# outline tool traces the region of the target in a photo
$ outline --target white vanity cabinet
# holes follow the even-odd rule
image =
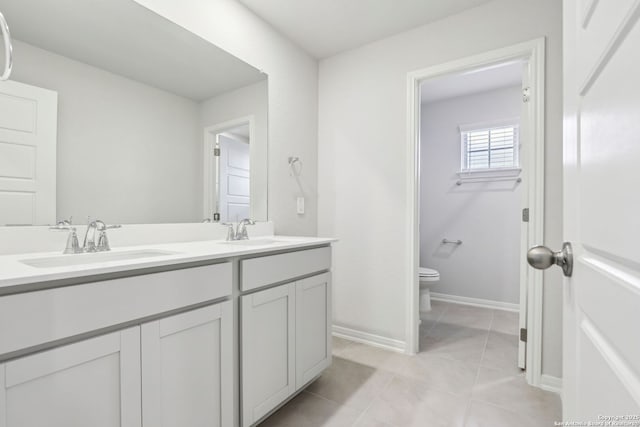
[[[54,281],[49,270],[38,279],[0,289],[0,427],[249,427],[257,424],[321,374],[331,364],[331,249],[329,240],[319,239],[302,247],[248,249],[240,245],[230,253],[213,248],[212,258],[196,257],[186,261],[110,271],[99,270],[79,277],[72,268],[65,277],[60,272]]]
[[[250,284],[259,283],[264,288],[264,277],[270,277],[274,280],[310,276],[281,284],[241,296],[241,361],[242,426],[247,427],[255,424],[321,373],[331,362],[331,343],[330,339],[331,315],[331,282],[330,273],[324,272],[330,268],[330,247],[314,249],[255,258],[241,261],[241,288],[248,288]],[[259,274],[261,269],[265,269],[265,274]],[[279,267],[273,271],[274,263]]]
[[[230,262],[208,265],[106,280],[0,297],[0,319],[13,320],[1,326],[0,349],[14,350],[19,356],[0,364],[0,427],[46,426],[51,427],[175,427],[189,426],[225,427],[234,425],[233,384],[233,302],[225,299],[232,294],[232,267]]]
[[[294,303],[295,293],[295,283],[289,283],[241,297],[242,331],[241,353],[242,361],[242,414],[243,426],[250,426],[276,407],[295,391],[295,307]]]
[[[139,427],[141,423],[140,388],[140,327],[126,329],[42,352],[0,364],[0,427],[40,426],[57,427]]]
[[[331,281],[330,272],[297,281],[295,285],[296,293],[295,303],[296,309],[296,337],[295,341],[296,385],[297,390],[315,378],[331,364],[332,351],[331,330],[332,315],[331,308]]]
[[[141,325],[142,361],[142,418],[144,427],[175,427],[190,426],[223,427],[232,425],[233,415],[233,397],[231,391],[233,387],[233,336],[232,301],[227,301]]]

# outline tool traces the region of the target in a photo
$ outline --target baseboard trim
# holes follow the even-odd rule
[[[544,374],[542,374],[540,378],[540,382],[539,387],[544,390],[560,394],[562,390],[562,378]]]
[[[333,325],[332,330],[332,335],[340,338],[373,346],[400,353],[406,353],[406,342],[389,338],[341,326]]]
[[[520,308],[519,304],[511,303],[475,298],[431,292],[431,299],[433,300],[480,307],[503,310],[514,312],[519,312]]]

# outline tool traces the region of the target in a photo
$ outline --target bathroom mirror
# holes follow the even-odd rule
[[[267,75],[132,0],[0,0],[0,9],[9,23],[13,40],[14,67],[10,82],[0,82],[0,213],[0,225],[50,224],[72,216],[74,224],[84,224],[89,216],[111,224],[199,222],[219,212],[222,220],[236,220],[247,216],[259,220],[267,220]]]

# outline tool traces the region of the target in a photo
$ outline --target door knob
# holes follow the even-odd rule
[[[555,264],[561,267],[565,276],[571,278],[573,266],[573,257],[571,244],[568,242],[564,242],[562,250],[557,252],[554,252],[545,246],[535,246],[529,249],[527,253],[527,261],[533,268],[540,269],[546,269]]]

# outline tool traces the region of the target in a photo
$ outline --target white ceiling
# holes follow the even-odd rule
[[[524,62],[520,61],[516,61],[508,63],[502,64],[466,72],[458,74],[448,75],[427,80],[422,83],[420,87],[421,91],[421,103],[428,103],[461,96],[512,86],[520,85],[522,80],[522,74]]]
[[[131,0],[58,0],[54,1],[32,0],[0,0],[0,8],[7,19],[14,38],[76,60],[197,101],[207,99],[224,92],[263,80],[267,77],[254,68],[210,43]]]
[[[267,0],[238,0],[290,39],[317,58],[322,58],[372,42],[427,23],[435,21],[485,3],[491,0]]]

